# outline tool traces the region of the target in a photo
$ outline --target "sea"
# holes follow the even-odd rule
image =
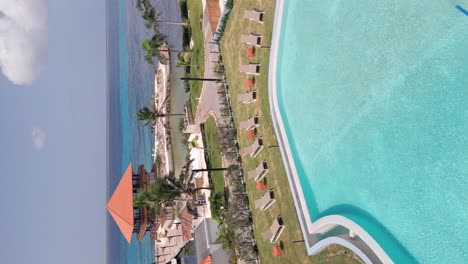
[[[150,168],[153,161],[151,154],[154,146],[154,137],[149,128],[143,127],[141,122],[136,119],[136,113],[140,107],[148,104],[148,99],[154,94],[154,74],[156,67],[145,62],[141,43],[143,39],[151,37],[151,31],[145,28],[144,22],[135,6],[137,0],[107,0],[107,74],[108,96],[108,178],[107,193],[109,199],[130,162],[135,167],[143,163],[146,168]],[[136,235],[132,236],[132,241],[129,245],[112,218],[109,214],[107,220],[107,263],[113,264],[124,263],[153,263],[155,259],[154,243],[147,234],[141,242],[137,240]],[[160,13],[163,20],[181,21],[178,0],[151,1]],[[168,36],[167,41],[174,49],[181,49],[182,30],[180,26],[168,25],[161,25],[160,31]],[[182,88],[174,95],[179,100],[173,100],[177,111],[183,106],[184,93]],[[171,78],[176,78],[181,74],[181,70],[174,69]]]

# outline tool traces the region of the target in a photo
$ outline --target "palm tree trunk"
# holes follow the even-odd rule
[[[168,24],[175,25],[188,26],[188,24],[184,22],[169,21],[167,20],[158,20],[155,22],[159,23]]]
[[[185,80],[200,81],[215,81],[219,82],[224,80],[223,79],[207,78],[194,78],[182,77],[181,80]]]
[[[209,168],[205,169],[192,169],[192,172],[198,173],[196,172],[211,171],[224,171],[229,169],[227,168]]]
[[[158,49],[158,51],[163,52],[169,52],[174,53],[172,52],[183,53],[193,53],[193,51],[176,50],[169,49]]]

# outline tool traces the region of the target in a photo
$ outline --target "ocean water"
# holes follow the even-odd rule
[[[468,18],[454,7],[458,4],[468,7],[467,0],[432,1],[400,0],[393,1],[349,0],[320,1],[314,0],[299,1],[285,0],[277,74],[278,102],[312,221],[329,214],[341,214],[355,221],[368,231],[396,263],[468,263],[468,128]]]
[[[154,139],[148,128],[143,128],[141,123],[136,120],[136,113],[139,107],[146,104],[154,90],[154,67],[144,61],[144,55],[140,44],[142,39],[150,36],[150,32],[145,29],[138,12],[134,6],[134,1],[114,0],[108,0],[107,20],[108,24],[108,47],[107,58],[108,62],[109,116],[109,157],[108,196],[111,196],[128,164],[132,162],[135,167],[142,163],[149,169],[152,163],[151,151],[154,144]],[[127,243],[113,219],[108,214],[108,263],[152,263],[154,259],[154,245],[147,234],[140,243],[134,234],[131,245]]]
[[[150,65],[144,61],[144,52],[141,47],[142,39],[151,37],[151,32],[146,29],[138,11],[135,7],[135,1],[127,0],[107,0],[107,30],[108,98],[109,103],[108,122],[109,147],[108,154],[108,197],[110,197],[118,184],[124,171],[130,162],[134,163],[134,168],[140,164],[144,164],[146,168],[151,168],[153,159],[151,155],[154,144],[154,136],[150,132],[149,128],[142,127],[142,123],[136,119],[136,113],[139,108],[148,104],[148,99],[153,95],[155,66]],[[131,245],[127,243],[111,216],[108,214],[108,263],[114,264],[119,263],[153,263],[155,258],[154,245],[148,233],[140,243],[134,234]],[[161,14],[161,20],[181,21],[178,1],[157,0],[152,2]],[[160,31],[167,36],[166,40],[174,50],[180,50],[182,45],[182,29],[178,26],[164,24],[160,26]],[[171,110],[178,112],[183,112],[183,106],[186,96],[181,85],[180,89],[173,91],[171,99]],[[172,133],[175,138],[173,145],[176,150],[174,154],[176,167],[185,161],[179,157],[185,157],[185,150],[176,133]],[[183,75],[183,70],[175,67],[175,56],[171,56],[171,82],[174,87],[179,84],[177,78]],[[177,120],[172,120],[175,124],[177,128]]]

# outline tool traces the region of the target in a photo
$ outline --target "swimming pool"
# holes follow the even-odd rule
[[[464,1],[430,1],[401,0],[390,2],[364,0],[330,1],[308,0],[304,1],[284,0],[276,70],[276,98],[288,147],[299,180],[311,222],[328,215],[341,215],[355,222],[367,231],[396,263],[420,262],[427,263],[465,263],[468,259],[468,182],[468,33],[468,18],[455,8],[456,4],[463,5]]]

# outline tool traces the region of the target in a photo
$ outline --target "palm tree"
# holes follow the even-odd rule
[[[173,188],[179,192],[183,196],[188,197],[192,197],[192,198],[196,196],[197,191],[205,189],[210,190],[213,188],[209,187],[196,187],[195,183],[193,182],[194,170],[190,168],[190,166],[193,160],[189,160],[183,167],[177,178],[172,175],[165,176],[165,181],[167,185]]]
[[[193,168],[192,173],[195,173],[207,171],[225,171],[229,169],[227,168],[206,168],[204,169],[194,169]]]
[[[186,77],[182,77],[179,79],[186,81],[190,80],[193,81],[211,81],[218,82],[222,82],[225,80],[218,78],[192,78]]]
[[[198,136],[196,136],[192,139],[193,140],[188,142],[188,146],[190,149],[194,148],[199,149],[209,149],[207,148],[200,147],[197,143],[198,139]]]
[[[140,189],[134,199],[134,205],[141,208],[145,208],[156,215],[162,215],[164,207],[169,205],[175,207],[174,214],[178,215],[185,206],[187,206],[189,212],[194,213],[195,204],[194,201],[198,190],[207,189],[211,190],[211,187],[197,187],[193,181],[193,173],[191,172],[190,165],[192,161],[190,160],[182,169],[178,177],[176,177],[172,174],[157,178],[154,182],[149,184],[146,189]]]
[[[194,66],[198,68],[198,65],[192,65],[191,62],[191,51],[190,53],[186,52],[179,52],[177,56],[178,60],[177,63],[177,67],[192,67]]]
[[[169,95],[163,102],[160,109],[157,109],[154,99],[154,98],[149,99],[150,108],[146,107],[143,107],[138,110],[137,115],[137,119],[141,121],[145,121],[147,122],[143,125],[146,126],[156,123],[158,119],[165,117],[172,116],[180,116],[184,114],[168,114],[163,112],[163,109],[166,103],[169,98]]]
[[[165,40],[167,36],[158,32],[156,32],[151,39],[144,39],[142,43],[142,47],[145,51],[146,52],[145,57],[145,59],[148,63],[153,64],[153,60],[152,59],[153,57],[157,57],[160,62],[164,64],[169,60],[168,56],[161,53],[167,50],[160,49],[166,46],[167,46]]]
[[[183,247],[182,251],[185,256],[190,256],[194,254],[191,246],[192,244],[192,242],[190,241]]]
[[[165,20],[160,20],[159,18],[161,14],[162,13],[156,12],[154,5],[153,7],[149,1],[150,0],[138,0],[136,4],[137,9],[141,12],[142,16],[142,17],[146,22],[146,26],[149,30],[153,25],[156,31],[159,25],[159,23],[171,24],[175,25],[188,26],[188,22],[181,22]]]
[[[170,49],[168,44],[165,41],[167,36],[161,33],[157,32],[149,39],[144,39],[142,43],[142,47],[146,52],[144,57],[146,62],[153,65],[153,57],[157,57],[157,58],[162,64],[166,64],[168,62],[169,58],[168,54],[163,53],[172,53],[176,52],[180,54],[191,54],[193,51],[185,51]]]
[[[156,14],[154,18],[155,18],[155,21],[154,26],[156,27],[160,26],[157,24],[161,23],[173,25],[178,25],[186,27],[188,26],[188,23],[186,21],[178,22],[179,21],[162,20],[160,18],[161,13],[160,12]]]

